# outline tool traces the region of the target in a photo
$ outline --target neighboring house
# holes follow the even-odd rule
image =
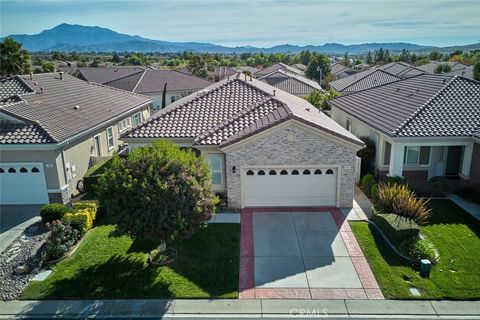
[[[472,66],[457,62],[446,62],[432,61],[427,64],[419,66],[417,68],[428,73],[434,74],[436,69],[439,64],[447,64],[451,66],[451,71],[444,74],[451,75],[457,75],[473,79],[473,66]]]
[[[79,78],[91,82],[101,84],[120,89],[149,96],[153,98],[153,109],[157,110],[161,108],[163,103],[163,90],[166,83],[166,98],[165,105],[168,105],[176,100],[209,86],[211,82],[205,79],[181,72],[172,70],[158,70],[150,68],[138,67],[114,67],[112,68],[79,68],[75,75]]]
[[[379,69],[401,78],[406,78],[414,76],[425,73],[424,71],[417,68],[407,63],[403,62],[392,62],[387,64],[377,67]]]
[[[424,74],[330,100],[329,104],[332,108],[332,118],[357,136],[366,136],[376,142],[376,155],[375,164],[377,177],[394,176],[403,176],[418,187],[426,186],[426,182],[433,177],[450,177],[460,179],[470,184],[480,183],[480,82],[457,76]]]
[[[400,80],[401,78],[385,71],[374,68],[359,72],[349,76],[330,82],[329,84],[332,89],[338,92],[346,94],[364,90]]]
[[[1,100],[0,105],[0,204],[43,204],[51,202],[68,202],[79,181],[93,162],[103,157],[111,156],[121,146],[120,133],[150,117],[151,98],[102,85],[91,84],[66,74],[58,73],[46,73],[27,76],[15,76],[1,80],[0,87]]]
[[[337,79],[339,79],[347,77],[357,72],[357,71],[354,70],[345,66],[340,63],[335,63],[331,64],[331,69],[330,73]]]
[[[238,73],[238,71],[233,68],[226,66],[217,66],[215,67],[206,69],[207,77],[209,80],[217,82],[226,78],[227,77],[234,75]],[[176,70],[178,71],[187,74],[191,74],[187,68],[183,68],[181,69]]]
[[[246,79],[239,75],[214,84],[201,92],[184,98],[161,110],[141,125],[126,132],[123,137],[131,148],[146,145],[157,139],[165,139],[184,147],[196,148],[210,165],[213,186],[216,191],[227,196],[229,206],[233,208],[271,206],[352,206],[355,175],[356,152],[363,147],[363,142],[343,128],[306,101],[253,78]]]
[[[241,66],[239,67],[233,68],[238,72],[247,74],[252,75],[257,72],[259,71],[259,69],[254,67],[246,66]]]
[[[296,96],[303,97],[308,96],[313,90],[323,91],[320,85],[316,82],[299,75],[294,74],[286,72],[280,69],[268,75],[258,78],[262,81],[281,90],[285,91]]]
[[[268,67],[262,69],[255,73],[255,76],[258,78],[268,75],[276,71],[281,70],[290,73],[303,76],[305,75],[305,72],[298,69],[290,66],[281,62],[272,65]]]
[[[296,63],[298,64],[292,64],[291,67],[295,68],[303,72],[305,72],[307,70],[307,66],[301,63]]]

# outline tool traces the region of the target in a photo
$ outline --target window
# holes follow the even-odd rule
[[[296,170],[293,170],[291,174],[294,175],[299,175],[299,171],[295,169]]]
[[[171,96],[171,103],[175,102],[177,99],[177,97],[175,96]]]
[[[107,142],[109,150],[111,150],[115,147],[115,143],[113,135],[113,129],[114,128],[110,127],[106,129]]]
[[[118,123],[119,133],[122,133],[130,128],[130,118],[126,118],[119,122]]]
[[[327,175],[329,175],[334,173],[332,169],[328,169],[326,172]]]
[[[8,172],[11,173],[16,173],[16,170],[13,168],[9,168]]]
[[[385,141],[384,140],[384,145],[383,160],[383,164],[386,165],[390,165],[391,149],[391,145],[389,142]]]
[[[263,170],[259,170],[261,171],[258,171],[257,175],[263,175],[261,176],[265,175],[265,172]]]
[[[311,174],[310,170],[307,169],[303,171],[303,175],[310,175]]]
[[[132,126],[134,127],[141,123],[142,119],[141,118],[141,112],[139,112],[131,116],[132,120]]]
[[[36,167],[33,167],[31,170],[32,173],[38,173],[39,171],[40,170]]]
[[[0,173],[4,173],[4,169],[2,168],[0,168]]]
[[[316,169],[314,172],[315,175],[319,175],[323,173],[322,172],[320,169]]]
[[[248,170],[246,174],[246,175],[250,175],[250,176],[254,175],[254,172],[252,170]]]
[[[223,155],[221,154],[210,154],[206,156],[207,163],[209,164],[212,182],[212,184],[217,185],[222,185],[223,183]]]
[[[287,170],[281,170],[280,175],[288,175],[288,174]]]
[[[346,119],[346,130],[350,132],[352,131],[352,121],[350,119]]]
[[[404,164],[411,165],[427,165],[429,164],[430,154],[430,147],[428,146],[407,146],[409,147],[405,147]]]
[[[28,170],[24,167],[23,166],[20,170],[20,173],[28,173]]]
[[[269,173],[269,175],[276,175],[277,174],[275,170],[270,170]]]

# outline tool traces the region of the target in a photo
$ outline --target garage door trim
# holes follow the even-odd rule
[[[251,169],[256,170],[266,168],[291,169],[296,169],[300,168],[311,169],[317,168],[321,169],[326,168],[331,168],[336,169],[336,173],[337,177],[336,182],[336,200],[335,198],[336,207],[340,207],[340,191],[342,171],[342,165],[325,164],[305,165],[300,164],[294,165],[284,165],[268,164],[263,165],[249,165],[240,167],[240,177],[241,207],[245,209],[245,191],[244,189],[245,183],[244,179],[247,171]]]

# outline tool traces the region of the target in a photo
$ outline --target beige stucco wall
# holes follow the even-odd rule
[[[308,130],[292,124],[277,130],[273,129],[268,133],[263,133],[259,139],[255,139],[248,143],[240,144],[232,149],[226,148],[226,166],[228,201],[230,208],[241,208],[241,167],[255,165],[339,165],[339,176],[340,182],[339,205],[343,207],[351,207],[353,199],[356,150],[339,143],[316,131]],[[235,173],[231,169],[234,165],[237,169]]]

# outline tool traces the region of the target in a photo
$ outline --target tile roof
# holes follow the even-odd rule
[[[21,143],[30,144],[53,143],[57,142],[41,127],[41,126],[35,123],[15,122],[3,120],[0,120],[0,144],[23,144]]]
[[[279,89],[298,96],[305,96],[309,94],[314,90],[322,91],[321,86],[316,82],[299,75],[288,73],[280,69],[268,75],[264,76],[259,79],[266,83]]]
[[[0,105],[9,103],[11,99],[16,100],[15,96],[16,97],[30,93],[34,92],[34,89],[32,88],[24,81],[20,78],[15,76],[6,78],[0,80],[0,98],[1,102]]]
[[[28,123],[33,123],[41,128],[51,137],[52,141],[59,142],[105,122],[137,107],[150,103],[152,99],[148,97],[101,85],[91,84],[64,73],[62,81],[57,73],[32,74],[32,79],[28,76],[16,76],[17,80],[26,82],[37,93],[22,95],[20,101],[0,106],[0,112]]]
[[[417,75],[422,74],[425,72],[407,63],[403,62],[392,62],[378,67],[379,70],[382,70],[387,72],[393,75],[403,78],[405,78]]]
[[[272,126],[282,121],[293,118],[304,122],[359,145],[363,145],[361,141],[311,105],[305,100],[284,92],[256,79],[244,80],[240,76],[228,78],[214,84],[198,93],[183,98],[173,103],[166,108],[159,111],[148,120],[136,127],[131,129],[123,135],[127,138],[188,138],[193,139],[195,144],[204,145],[218,145],[222,147]]]
[[[441,136],[460,137],[471,137],[480,130],[480,82],[457,76],[424,74],[330,100],[329,104],[342,110],[386,134],[393,137],[437,137]]]
[[[105,84],[109,82],[135,74],[140,74],[146,69],[143,67],[134,66],[136,67],[125,66],[120,67],[113,67],[109,68],[103,67],[97,67],[99,68],[92,67],[78,68],[78,77],[89,82],[93,82],[99,84]]]
[[[287,72],[299,75],[304,75],[304,72],[296,68],[287,65],[281,62],[272,65],[268,67],[262,69],[256,72],[255,74],[257,77],[261,77],[272,73],[278,70],[283,70]]]
[[[427,64],[419,66],[417,68],[423,71],[430,73],[435,73],[435,70],[438,65],[444,63],[449,64],[452,68],[450,72],[446,73],[448,75],[457,75],[473,79],[473,66],[471,66],[457,62],[452,62],[432,61]]]
[[[359,72],[349,76],[330,82],[330,86],[336,91],[346,93],[355,92],[378,86],[396,81],[402,78],[391,74],[385,71],[374,68]]]
[[[346,67],[340,63],[334,63],[332,64],[331,65],[331,69],[330,73],[335,76],[344,72],[347,70],[349,70],[350,69]]]
[[[291,67],[293,67],[301,71],[305,72],[307,70],[307,66],[301,63],[296,63],[298,64],[292,64]]]

